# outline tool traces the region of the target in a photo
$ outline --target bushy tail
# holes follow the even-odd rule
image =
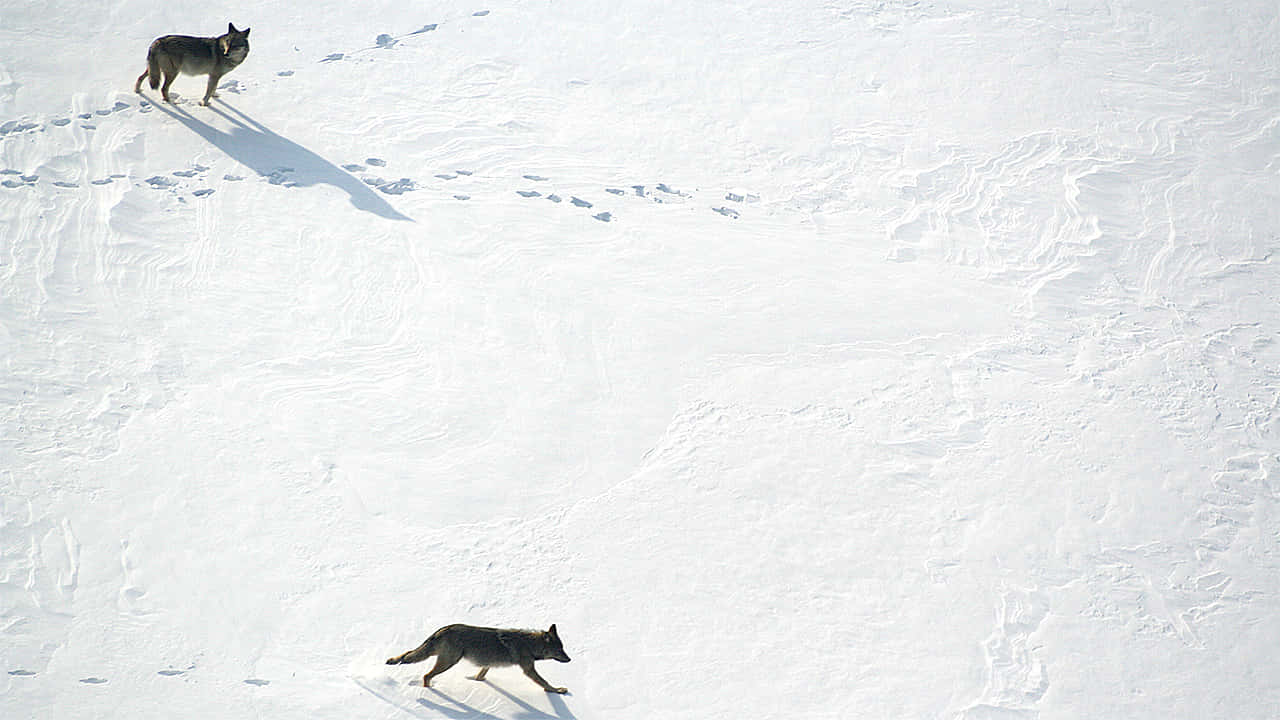
[[[425,641],[422,645],[415,649],[396,657],[390,658],[385,662],[389,665],[404,664],[408,664],[420,662],[436,654],[436,648],[435,637],[433,636]]]
[[[154,44],[148,51],[147,60],[148,78],[150,87],[154,90],[159,88],[161,80],[161,71],[157,54],[157,49]]]

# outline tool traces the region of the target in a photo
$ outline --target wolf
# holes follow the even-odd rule
[[[452,623],[435,631],[417,648],[387,660],[388,665],[418,663],[433,655],[437,658],[433,667],[423,678],[423,687],[429,687],[431,679],[449,669],[462,658],[480,667],[479,673],[469,678],[482,681],[490,667],[517,665],[531,679],[547,692],[565,694],[568,688],[551,686],[535,669],[533,661],[549,659],[567,663],[571,660],[565,652],[554,623],[545,631],[491,628]]]
[[[172,102],[169,95],[170,86],[179,73],[190,75],[209,75],[205,96],[199,104],[207,106],[211,97],[216,97],[215,90],[221,78],[243,62],[249,51],[248,37],[251,29],[238,30],[229,22],[227,34],[215,37],[199,37],[179,35],[169,35],[158,38],[150,45],[147,56],[147,69],[135,82],[135,92],[140,93],[143,80],[149,78],[150,86],[153,90],[160,86],[162,96],[165,102]],[[162,72],[164,77],[163,87],[160,83]]]

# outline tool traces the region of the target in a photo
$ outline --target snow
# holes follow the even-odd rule
[[[1273,2],[797,0],[459,3],[0,2],[0,717],[598,718],[1267,718],[1280,706],[1280,127],[1280,13]],[[383,665],[449,622],[558,629],[574,662],[538,665],[568,696],[548,695],[510,667],[474,683],[461,666],[420,687],[429,665]],[[220,32],[227,21],[252,28],[250,54],[205,109],[202,78],[179,78],[173,107],[131,90],[153,37]]]

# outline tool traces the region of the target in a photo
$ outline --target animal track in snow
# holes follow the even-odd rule
[[[8,672],[10,676],[24,677],[28,677],[36,675],[35,672],[22,669],[16,669]]]
[[[393,48],[405,39],[434,31],[439,28],[440,23],[427,23],[418,29],[399,35],[394,35],[390,33],[381,33],[376,36],[373,45],[346,53],[342,52],[333,52],[318,61],[322,63],[339,61],[351,58],[356,54],[371,50],[384,50]],[[471,13],[471,17],[483,17],[490,14],[490,10],[480,10]]]
[[[399,195],[405,192],[413,191],[418,189],[417,185],[410,178],[401,178],[398,180],[375,185],[376,189],[386,194]]]
[[[0,140],[12,135],[27,134],[32,134],[46,131],[46,125],[38,121],[27,119],[17,119],[0,122]],[[82,120],[91,120],[97,117],[105,117],[133,107],[125,102],[117,101],[111,107],[79,113],[76,117]],[[64,127],[70,125],[72,119],[63,117],[49,121],[49,125],[56,127]],[[89,124],[83,124],[82,127],[93,130],[96,126]]]
[[[98,685],[99,684],[104,684],[108,682],[108,680],[104,678],[96,677],[88,677],[86,678],[82,678],[79,682],[86,684]]]
[[[270,681],[262,679],[254,678],[250,678],[243,681],[246,684],[260,687],[265,686],[270,684]]]
[[[676,188],[665,182],[660,182],[651,187],[646,184],[634,184],[629,186],[630,192],[618,187],[606,187],[605,191],[616,196],[642,198],[658,204],[687,204],[695,199],[697,191],[690,192]],[[758,195],[750,192],[729,190],[725,194],[723,199],[729,203],[740,204],[758,203],[760,199]],[[742,218],[743,210],[726,205],[709,205],[710,210],[722,216],[732,219]]]

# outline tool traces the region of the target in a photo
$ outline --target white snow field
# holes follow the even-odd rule
[[[0,0],[0,718],[446,718],[457,720],[1216,718],[1280,718],[1280,9],[1274,0],[937,0],[310,2]],[[446,623],[544,628],[556,622],[573,662],[537,665],[567,696],[547,694],[511,667],[474,682],[465,663],[422,688],[423,665],[384,665]],[[152,38],[169,33],[220,35],[229,21],[250,29],[251,52],[208,108],[198,106],[205,78],[179,78],[172,107],[132,90]]]

